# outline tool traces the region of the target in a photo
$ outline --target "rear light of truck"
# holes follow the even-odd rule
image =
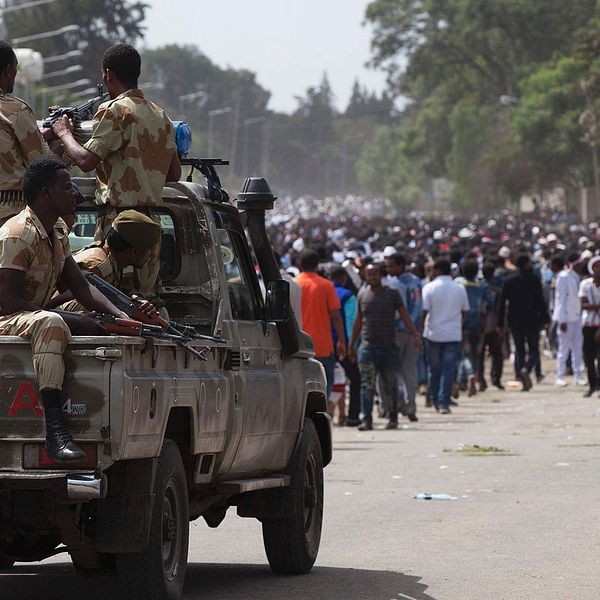
[[[23,469],[29,469],[52,470],[87,469],[94,470],[97,466],[97,445],[93,443],[84,444],[77,444],[86,455],[86,459],[76,463],[56,463],[47,453],[44,444],[25,444],[23,451]]]

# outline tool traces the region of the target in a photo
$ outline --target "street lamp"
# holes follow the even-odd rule
[[[31,2],[0,8],[0,16],[4,14],[25,9],[32,8],[46,4],[48,4],[57,1],[55,0],[32,0]]]
[[[78,65],[74,65],[67,67],[64,69],[52,72],[43,75],[38,79],[44,80],[59,76],[69,75],[69,74],[82,71],[85,68],[79,64]]]
[[[88,86],[93,83],[91,80],[86,78],[87,79],[82,79],[66,84],[62,85],[58,85],[50,87],[46,87],[43,91],[47,93],[52,93],[66,89],[72,89],[83,86]]]
[[[207,93],[202,90],[195,92],[186,94],[178,97],[178,111],[180,119],[184,120],[183,105],[186,102],[190,102],[197,99],[202,99],[202,100],[197,107],[200,108],[204,105],[208,97]]]
[[[226,106],[221,108],[215,109],[208,111],[208,121],[207,144],[207,154],[209,158],[212,157],[213,149],[213,123],[214,117],[225,114],[229,113],[233,110],[230,106]]]
[[[263,124],[263,142],[261,146],[261,166],[264,162],[265,140],[265,136],[264,125],[266,121],[265,117],[261,116],[261,117],[246,118],[244,121],[243,146],[243,173],[244,177],[249,176],[248,169],[248,127],[255,124]]]
[[[340,174],[340,192],[345,195],[347,193],[346,186],[347,181],[346,178],[347,173],[348,149],[348,144],[352,142],[358,142],[364,140],[365,135],[360,133],[353,135],[345,135],[342,139],[341,165]]]
[[[18,45],[24,43],[52,37],[61,35],[67,33],[77,31],[81,28],[77,25],[71,24],[62,27],[56,30],[35,34],[30,35],[12,39],[12,45]]]
[[[139,89],[144,90],[163,90],[165,85],[161,82],[146,82],[139,85]]]
[[[42,62],[45,64],[53,63],[72,58],[81,57],[83,54],[83,50],[77,49],[65,53],[61,55],[58,55],[42,59]]]

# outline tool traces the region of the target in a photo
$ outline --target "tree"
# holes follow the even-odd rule
[[[558,182],[567,182],[573,187],[577,187],[588,182],[589,166],[589,156],[582,141],[582,131],[578,120],[585,109],[585,101],[580,85],[585,73],[584,65],[576,58],[571,56],[559,59],[556,63],[541,67],[522,82],[523,94],[519,105],[515,110],[514,124],[520,143],[536,166],[538,183],[554,184]]]
[[[7,13],[3,17],[7,39],[9,40],[37,33],[55,30],[70,24],[77,24],[78,30],[69,33],[27,43],[27,47],[40,51],[45,58],[64,54],[72,50],[82,50],[83,54],[76,62],[84,67],[81,77],[94,80],[100,78],[100,64],[101,56],[109,45],[120,42],[126,42],[134,44],[143,38],[145,12],[148,6],[145,2],[129,0],[62,0],[58,2]],[[57,78],[51,80],[51,85],[61,84],[66,78]],[[52,66],[52,70],[59,70],[68,65],[58,63]]]
[[[257,83],[255,74],[247,70],[221,69],[196,47],[191,45],[180,46],[172,44],[143,52],[143,81],[148,84],[153,97],[166,108],[173,118],[186,119],[194,129],[194,153],[198,155],[207,153],[208,111],[229,107],[229,112],[211,120],[212,152],[229,159],[231,163],[229,173],[244,176],[243,170],[257,172],[260,167],[264,143],[264,129],[255,128],[251,131],[245,127],[246,120],[266,117],[270,93]]]
[[[387,123],[391,122],[394,109],[394,103],[390,96],[384,91],[379,98],[376,93],[371,92],[365,87],[361,86],[359,81],[355,80],[349,102],[344,114],[345,117],[352,119],[367,117],[378,123]]]
[[[356,166],[358,182],[362,189],[368,190],[374,194],[389,198],[399,206],[409,209],[421,205],[428,186],[423,167],[416,161],[409,157],[406,142],[408,138],[407,133],[411,127],[409,120],[405,119],[399,124],[392,126],[379,126],[372,142],[366,145]]]
[[[421,164],[429,177],[450,176],[455,180],[457,195],[463,207],[479,205],[489,198],[501,201],[503,196],[515,198],[536,180],[542,180],[545,174],[535,156],[538,149],[526,146],[523,136],[514,134],[507,111],[499,106],[498,99],[501,94],[525,97],[530,89],[526,79],[558,54],[570,55],[578,44],[573,32],[586,25],[597,11],[595,0],[583,0],[575,4],[556,0],[541,3],[534,0],[376,0],[367,7],[366,18],[374,27],[372,65],[387,71],[390,93],[408,98],[415,116],[401,134],[406,136],[406,155]]]

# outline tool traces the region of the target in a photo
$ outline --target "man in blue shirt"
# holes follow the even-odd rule
[[[418,386],[417,365],[420,352],[415,347],[414,338],[408,331],[402,320],[396,319],[396,344],[399,348],[400,364],[399,375],[403,381],[405,390],[400,403],[400,411],[407,416],[410,421],[417,421],[416,410],[416,394]],[[395,278],[399,284],[408,315],[418,332],[422,307],[421,282],[414,274],[406,270],[406,258],[400,254],[395,254],[386,258],[386,268],[389,278]]]

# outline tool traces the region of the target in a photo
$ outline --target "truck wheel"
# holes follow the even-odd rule
[[[310,571],[316,559],[320,542],[323,512],[323,472],[321,448],[319,438],[312,420],[306,419],[304,423],[304,430],[288,471],[291,479],[290,485],[283,493],[290,496],[291,511],[289,517],[283,518],[264,519],[262,523],[263,539],[267,557],[271,568],[275,573],[290,574],[304,574]]]
[[[132,600],[176,600],[180,598],[183,590],[188,551],[189,525],[189,512],[186,476],[182,460],[177,446],[172,440],[165,440],[160,456],[154,487],[155,498],[148,547],[142,553],[116,554],[117,577],[125,589],[127,599]]]

